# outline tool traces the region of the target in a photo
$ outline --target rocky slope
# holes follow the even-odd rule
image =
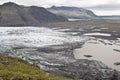
[[[52,6],[51,8],[48,8],[48,10],[55,14],[63,16],[69,18],[93,18],[97,16],[91,11],[83,8],[73,7],[67,7],[63,6],[59,7]]]
[[[28,7],[15,4],[16,3],[9,2],[7,3],[6,3],[2,5],[0,5],[0,26],[14,26],[29,25],[36,25],[41,23],[42,22],[59,22],[66,21],[68,20],[64,17],[60,16],[58,16],[48,11],[44,8],[35,6]]]

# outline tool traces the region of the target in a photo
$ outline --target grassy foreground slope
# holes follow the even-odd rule
[[[63,77],[53,75],[55,74],[50,74],[41,70],[38,68],[19,58],[11,57],[6,55],[0,54],[0,80],[72,80],[70,79],[65,78]]]

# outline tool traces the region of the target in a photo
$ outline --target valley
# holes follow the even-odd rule
[[[41,0],[37,4],[33,5],[36,2],[24,4],[22,5],[19,1],[18,3],[14,1],[12,2],[7,2],[0,5],[0,80],[120,80],[120,15],[113,15],[114,11],[115,10],[111,10],[112,7],[108,5],[107,6],[110,15],[106,15],[106,10],[102,4],[103,8],[98,10],[102,14],[96,15],[95,10],[92,10],[92,5],[90,9],[90,7],[80,7],[81,4],[75,5],[77,0],[72,2],[65,3],[70,5],[65,5],[63,0],[58,6],[55,1],[55,4],[50,3],[48,6],[49,1],[43,4]],[[96,4],[93,8],[98,6]],[[86,6],[86,0],[85,3]]]
[[[118,75],[118,79],[120,74],[119,71],[120,71],[119,64],[119,59],[120,53],[119,55],[120,45],[120,41],[119,26],[115,26],[120,24],[113,20],[111,24],[117,24],[115,25],[114,25],[114,29],[110,24],[109,22],[111,21],[107,20],[103,22],[102,21],[98,23],[96,19],[96,21],[89,20],[91,21],[86,21],[82,22],[84,25],[81,24],[81,22],[65,22],[59,23],[61,22],[55,23],[49,23],[42,25],[41,23],[41,26],[47,26],[45,27],[36,27],[32,26],[16,27],[0,27],[0,53],[5,53],[8,55],[18,57],[23,59],[27,61],[31,64],[37,65],[39,68],[50,73],[55,73],[55,74],[70,78],[77,79],[81,79],[86,80],[84,79],[94,80],[98,79],[99,80],[101,79],[106,80],[110,80],[114,75]],[[109,25],[108,27],[105,25]],[[99,24],[102,23],[101,25]],[[83,26],[85,25],[86,27]]]

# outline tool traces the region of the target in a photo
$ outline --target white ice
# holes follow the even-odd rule
[[[85,38],[79,36],[75,36],[69,35],[64,32],[61,32],[50,28],[40,27],[0,27],[0,45],[3,46],[19,46],[34,47],[41,47],[51,45],[61,44],[65,43],[80,42],[85,40]]]
[[[83,35],[90,36],[111,36],[111,34],[105,33],[86,33]]]

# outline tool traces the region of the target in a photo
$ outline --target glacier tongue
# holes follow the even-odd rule
[[[81,42],[87,39],[79,36],[75,36],[69,35],[64,32],[62,32],[55,30],[51,28],[39,27],[0,27],[0,45],[7,46],[7,47],[12,46],[18,46],[33,47],[41,47],[50,45],[54,45],[66,43],[79,42]]]

